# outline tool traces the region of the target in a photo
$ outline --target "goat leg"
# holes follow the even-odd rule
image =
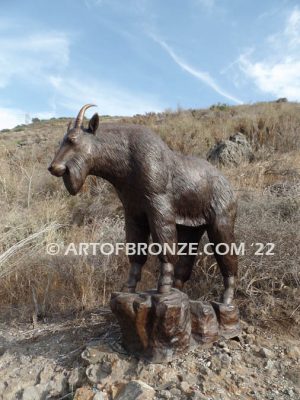
[[[137,284],[141,279],[141,272],[143,264],[133,263],[132,263],[130,267],[129,276],[127,282],[123,285],[122,290],[122,292],[135,293]]]
[[[160,274],[158,282],[158,292],[161,293],[168,293],[170,292],[174,282],[174,268],[173,264],[169,263],[161,263],[161,267]]]
[[[223,296],[223,303],[227,305],[229,305],[232,303],[234,296],[235,281],[235,277],[233,276],[229,276],[231,277],[224,277],[224,282],[225,290]]]

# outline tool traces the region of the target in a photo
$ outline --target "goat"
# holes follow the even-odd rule
[[[66,188],[71,195],[77,195],[89,174],[104,178],[114,186],[124,207],[125,219],[126,241],[132,243],[148,243],[150,234],[154,241],[168,250],[159,254],[160,270],[158,293],[168,293],[172,287],[182,289],[185,282],[190,278],[195,258],[194,254],[179,255],[167,249],[179,243],[198,243],[205,231],[213,244],[214,254],[221,271],[225,288],[223,299],[224,304],[231,304],[234,296],[235,278],[237,274],[238,262],[236,254],[219,254],[215,247],[222,242],[230,246],[234,241],[234,227],[237,205],[235,196],[226,178],[213,166],[205,160],[196,157],[186,156],[171,150],[161,138],[145,126],[113,123],[99,124],[99,116],[96,112],[90,120],[86,129],[83,125],[84,112],[94,105],[88,104],[81,108],[74,123],[70,123],[59,149],[48,169],[53,176],[62,177]],[[130,270],[128,279],[122,290],[135,293],[137,284],[141,279],[142,266],[146,263],[147,253],[129,255]]]

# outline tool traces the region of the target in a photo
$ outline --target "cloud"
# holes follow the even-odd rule
[[[290,13],[286,20],[284,28],[280,31],[268,37],[264,42],[264,54],[266,54],[263,58],[255,60],[255,53],[254,51],[241,54],[238,59],[238,67],[245,77],[253,81],[260,91],[280,97],[286,97],[292,100],[300,100],[300,10],[296,6]]]
[[[44,84],[48,84],[54,89],[56,99],[52,104],[53,111],[29,112],[22,109],[5,107],[0,108],[0,130],[13,128],[18,125],[30,123],[32,118],[48,119],[56,116],[56,108],[64,107],[75,115],[84,103],[95,103],[98,107],[98,112],[103,115],[115,115],[130,116],[136,114],[142,114],[146,112],[159,112],[166,108],[166,105],[161,104],[156,98],[146,98],[142,95],[129,92],[106,82],[101,82],[94,80],[88,80],[76,77],[50,76],[45,80]]]
[[[300,100],[300,59],[297,61],[287,59],[281,62],[274,63],[270,62],[255,62],[253,63],[246,58],[242,56],[240,58],[240,67],[247,76],[253,79],[257,87],[263,92],[273,94],[278,97],[287,97],[291,100]]]
[[[69,64],[69,41],[66,35],[62,33],[51,32],[49,33],[34,35],[36,34],[10,37],[6,37],[0,40],[0,89],[9,85],[13,79],[20,78],[26,81],[30,81],[42,79],[48,74],[49,69],[56,71],[60,71]]]
[[[202,71],[190,65],[184,60],[177,55],[170,46],[156,36],[151,33],[151,38],[159,44],[168,54],[179,67],[194,77],[208,86],[220,95],[238,104],[244,103],[239,99],[233,96],[221,88],[210,75],[208,72]]]
[[[300,11],[298,7],[295,7],[288,19],[285,29],[284,34],[289,40],[289,46],[294,47],[294,46],[298,46],[300,43]]]
[[[0,130],[5,129],[9,129],[13,128],[18,125],[27,124],[31,122],[32,118],[36,117],[42,119],[48,119],[53,117],[55,115],[51,112],[45,111],[32,114],[29,113],[24,110],[18,108],[0,107]]]
[[[49,76],[49,82],[55,89],[58,100],[58,105],[66,108],[73,112],[77,112],[80,107],[86,103],[92,103],[97,104],[100,114],[117,115],[131,115],[153,111],[162,111],[165,107],[157,98],[136,93],[130,92],[113,84],[106,82],[74,76],[70,77],[54,76]]]
[[[17,125],[26,123],[25,122],[25,113],[23,110],[10,108],[0,108],[0,129],[4,129],[11,128],[15,127]]]
[[[33,112],[32,110],[24,111],[27,105],[20,105],[21,110],[14,106],[1,109],[1,128],[9,128],[19,124],[30,122],[25,117],[29,112],[31,117],[45,118],[55,116],[58,109],[60,116],[63,108],[75,113],[84,103],[93,102],[99,105],[99,111],[104,114],[119,115],[130,115],[152,111],[160,111],[166,107],[157,98],[133,92],[126,88],[120,87],[113,83],[103,82],[93,78],[88,79],[73,68],[71,73],[70,43],[70,36],[63,32],[46,32],[37,35],[33,33],[18,35],[12,30],[6,29],[5,39],[0,37],[0,88],[9,91],[10,86],[18,85],[20,81],[36,87],[42,87],[44,92],[51,93],[46,100],[49,104],[50,112]],[[10,27],[10,21],[7,21],[6,28]],[[92,0],[95,5],[101,2]],[[10,97],[7,102],[11,104]]]

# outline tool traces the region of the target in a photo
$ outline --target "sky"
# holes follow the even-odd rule
[[[130,115],[184,108],[205,108],[217,103],[224,103],[233,105],[273,100],[284,96],[293,101],[300,101],[300,0],[89,0],[1,0],[0,27],[0,129],[9,128],[21,123],[29,122],[32,117],[46,118],[76,115],[80,107],[87,102],[97,104],[99,115]],[[88,110],[88,116],[96,110]]]

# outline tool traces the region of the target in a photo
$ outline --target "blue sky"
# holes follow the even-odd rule
[[[24,122],[25,116],[45,118],[75,115],[83,103],[96,103],[100,114],[127,115],[178,108],[202,108],[218,103],[238,104],[269,100],[284,97],[298,101],[300,97],[300,1],[292,0],[120,0],[3,0],[1,4],[0,27],[0,130]]]

